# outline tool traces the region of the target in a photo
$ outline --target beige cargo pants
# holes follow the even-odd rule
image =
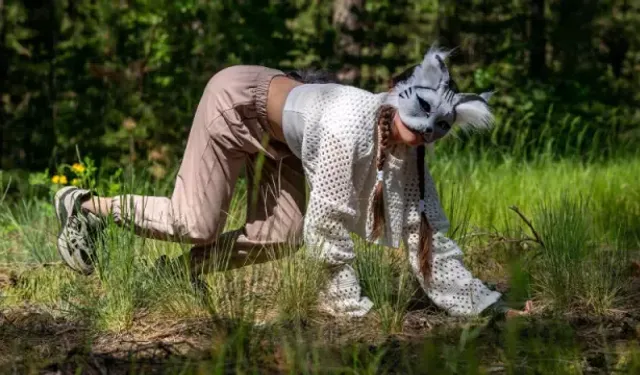
[[[151,238],[182,242],[196,245],[191,251],[191,260],[207,260],[208,268],[227,269],[280,257],[284,248],[300,247],[305,207],[305,181],[301,161],[291,153],[284,142],[276,140],[267,121],[266,110],[268,88],[272,78],[283,73],[277,70],[256,66],[233,66],[217,73],[208,82],[196,112],[173,192],[171,197],[124,195],[113,199],[112,210],[115,221],[123,226],[132,225],[139,235]],[[243,227],[223,234],[235,185],[244,166],[247,179],[247,221]]]

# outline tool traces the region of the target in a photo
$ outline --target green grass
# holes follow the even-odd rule
[[[589,164],[570,160],[554,160],[542,158],[536,162],[524,163],[507,158],[499,164],[485,160],[437,160],[433,162],[435,179],[440,183],[439,190],[451,194],[440,194],[452,218],[452,229],[462,244],[477,251],[468,251],[469,262],[478,270],[478,274],[489,276],[502,272],[514,278],[522,277],[514,271],[525,273],[525,278],[532,278],[531,293],[558,311],[570,312],[574,308],[584,309],[589,313],[605,314],[612,309],[627,276],[629,257],[639,249],[640,219],[640,192],[637,177],[640,172],[639,159],[625,159]],[[545,246],[541,246],[531,241],[517,242],[522,239],[535,237],[530,228],[512,209],[515,205],[529,220]],[[515,271],[509,261],[517,261],[521,269]]]
[[[364,295],[368,296],[377,307],[376,311],[381,330],[386,334],[401,332],[405,314],[413,296],[418,288],[415,279],[404,257],[395,252],[387,251],[382,247],[374,245],[368,245],[361,240],[356,242],[359,249],[358,257],[355,266],[356,271],[360,277]]]
[[[178,262],[160,271],[154,263],[162,254],[177,260],[190,246],[138,238],[131,229],[109,224],[100,247],[96,272],[90,276],[76,275],[57,263],[55,240],[57,228],[50,202],[27,196],[17,201],[2,200],[0,220],[0,269],[15,273],[15,281],[1,287],[0,312],[22,311],[28,307],[86,328],[89,332],[73,339],[84,345],[100,348],[100,337],[132,337],[142,341],[153,337],[191,338],[206,360],[185,363],[186,353],[177,367],[188,373],[223,373],[232,368],[241,373],[257,373],[265,367],[281,373],[346,373],[419,373],[428,367],[442,374],[487,373],[492,366],[506,373],[582,373],[586,368],[585,360],[594,349],[579,341],[580,328],[564,321],[575,316],[616,320],[620,313],[633,313],[635,304],[629,265],[640,245],[640,157],[594,162],[543,157],[527,162],[506,158],[500,161],[456,155],[447,157],[436,154],[430,165],[451,223],[450,235],[462,246],[468,267],[485,282],[509,285],[508,300],[515,305],[534,298],[538,308],[533,322],[516,322],[496,330],[489,321],[450,319],[428,305],[408,267],[404,254],[356,241],[357,259],[354,265],[366,295],[375,302],[374,312],[364,319],[349,321],[328,318],[316,309],[316,292],[324,279],[323,267],[311,261],[304,249],[287,249],[284,259],[204,276],[209,288],[203,293],[193,286],[187,274],[188,265]],[[605,353],[602,366],[630,371],[640,364],[635,338],[626,338],[624,348],[605,348],[606,338],[595,346]],[[238,228],[244,220],[245,184],[239,183],[226,229]],[[168,194],[170,182],[155,185],[128,181],[126,189],[148,194]],[[0,323],[0,337],[14,337],[17,344],[5,353],[24,349],[11,327]],[[516,205],[531,226],[511,209]],[[0,363],[10,360],[0,354]]]

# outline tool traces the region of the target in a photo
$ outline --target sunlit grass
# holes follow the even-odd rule
[[[489,282],[506,282],[510,287],[508,298],[514,305],[533,297],[545,313],[605,315],[623,308],[627,262],[640,247],[640,159],[633,158],[586,163],[577,160],[544,158],[528,162],[507,158],[500,161],[459,156],[437,154],[429,163],[451,224],[449,234],[462,247],[468,265],[477,276]],[[317,320],[316,295],[324,280],[323,268],[311,259],[305,249],[285,248],[283,259],[224,272],[211,272],[201,277],[202,283],[195,284],[189,273],[190,265],[179,260],[192,247],[185,243],[173,243],[140,238],[129,228],[122,228],[109,221],[97,254],[96,272],[89,276],[76,275],[58,263],[55,247],[57,225],[49,202],[23,196],[21,202],[2,202],[0,253],[0,263],[20,271],[18,281],[4,289],[0,305],[7,308],[28,304],[42,307],[61,315],[91,323],[94,333],[123,333],[134,329],[140,316],[150,316],[169,321],[197,318],[206,318],[233,327],[224,340],[226,347],[217,347],[214,358],[227,362],[232,352],[243,357],[238,366],[249,369],[256,365],[238,351],[238,345],[249,345],[246,350],[261,351],[255,344],[263,339],[252,326],[264,327],[294,322],[299,328]],[[355,267],[365,294],[375,302],[374,309],[363,328],[381,335],[401,334],[413,297],[421,292],[402,252],[369,245],[357,238]],[[579,367],[575,351],[525,344],[514,338],[513,352],[505,351],[502,357],[517,369],[528,364],[569,374]],[[448,355],[453,367],[443,366],[441,373],[483,373],[470,369],[481,359],[482,341],[470,331],[448,344],[431,348],[431,355]],[[306,355],[293,331],[284,331],[281,340],[270,336],[286,349],[279,355],[283,364],[294,367],[303,373],[317,373],[316,364],[329,363],[317,348],[306,347]],[[385,366],[378,362],[384,352],[363,356],[361,349],[343,350],[348,358],[335,362],[373,374]],[[233,199],[226,230],[239,228],[245,220],[246,187],[241,181]],[[123,190],[140,194],[168,195],[170,184],[154,185],[131,180]],[[157,262],[162,255],[172,261],[168,267],[159,268]],[[545,355],[564,359],[552,365],[543,361]],[[531,228],[512,209],[515,205],[531,223]],[[218,361],[210,365],[209,369],[222,369]],[[545,244],[536,243],[533,229]],[[525,361],[519,358],[525,352],[531,356]]]

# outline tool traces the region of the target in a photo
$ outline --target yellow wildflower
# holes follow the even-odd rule
[[[80,163],[74,163],[71,168],[76,174],[80,174],[84,172],[86,169],[84,165]]]
[[[62,175],[54,175],[51,180],[53,184],[59,184],[63,185],[67,184],[67,180],[66,176]]]
[[[75,186],[79,186],[81,183],[80,179],[76,178],[74,178],[71,182],[71,184]]]

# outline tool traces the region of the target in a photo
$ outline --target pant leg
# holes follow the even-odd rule
[[[219,269],[240,266],[252,261],[264,261],[268,259],[268,250],[275,250],[287,245],[298,247],[301,242],[302,223],[305,204],[305,180],[301,163],[282,142],[274,138],[268,122],[266,108],[269,85],[272,78],[283,73],[277,70],[255,66],[237,66],[222,70],[210,81],[207,91],[211,93],[207,106],[215,109],[211,115],[208,109],[199,111],[210,117],[202,121],[194,121],[194,125],[204,123],[208,132],[192,130],[189,142],[197,146],[187,148],[197,150],[184,158],[173,198],[129,196],[135,208],[133,218],[137,226],[155,233],[157,237],[178,232],[184,233],[191,243],[199,245],[188,254],[193,266]],[[235,183],[241,167],[246,162],[250,189],[246,225],[240,229],[219,235],[224,226]],[[205,137],[209,137],[208,144],[214,147],[199,147]],[[140,208],[145,200],[150,201],[151,210]],[[251,195],[254,179],[260,177],[255,189],[256,195]],[[114,201],[114,213],[123,205]],[[204,149],[207,156],[197,159]]]
[[[233,269],[252,264],[256,264],[280,258],[297,250],[302,244],[302,233],[306,202],[306,184],[301,162],[295,155],[278,160],[265,159],[262,164],[259,157],[250,157],[247,166],[247,222],[242,228],[224,233],[212,244],[193,248],[189,254],[196,271],[216,271]]]
[[[247,222],[244,228],[244,235],[239,237],[235,245],[236,253],[242,257],[248,257],[251,252],[256,253],[249,258],[256,261],[265,261],[270,255],[279,258],[290,250],[297,250],[302,244],[303,221],[306,207],[306,184],[301,161],[294,156],[290,156],[279,161],[267,161],[263,166],[261,173],[255,168],[255,164],[249,169],[248,180]]]
[[[223,229],[236,182],[248,155],[259,152],[260,141],[255,138],[265,134],[256,126],[247,127],[243,120],[244,116],[251,117],[251,98],[255,96],[256,85],[253,81],[263,69],[259,67],[234,67],[223,70],[209,81],[196,112],[183,158],[171,198],[134,195],[123,195],[113,199],[112,210],[116,223],[123,225],[133,225],[138,234],[146,237],[197,244],[208,244],[216,240]],[[236,108],[242,109],[242,113],[237,113]]]
[[[115,222],[123,226],[132,224],[137,234],[145,237],[196,244],[204,244],[213,241],[224,227],[229,206],[237,179],[244,163],[245,155],[231,145],[223,134],[215,138],[211,137],[199,127],[193,127],[171,198],[165,197],[130,195],[115,197],[112,205]],[[214,121],[220,132],[224,134],[225,120],[220,118]]]

